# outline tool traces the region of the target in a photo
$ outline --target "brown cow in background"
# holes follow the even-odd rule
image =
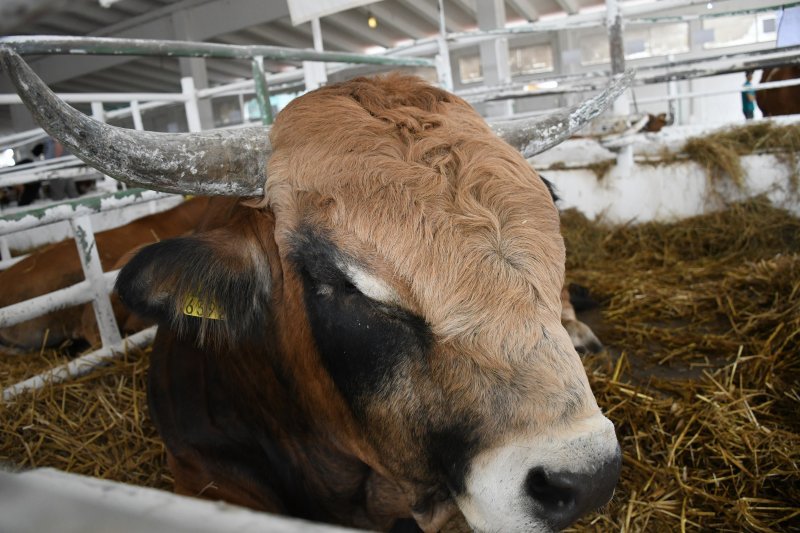
[[[84,277],[74,239],[69,239],[45,247],[0,273],[0,308],[79,283]],[[97,233],[95,237],[102,266],[105,272],[124,266],[118,263],[125,254],[135,248],[180,235],[193,229],[208,205],[208,198],[197,198],[183,203],[169,210],[141,218],[124,226]],[[79,307],[60,310],[14,326],[0,329],[0,344],[24,350],[58,346],[69,340],[85,339],[94,344],[98,338],[91,305],[87,303]],[[130,316],[122,305],[114,304],[118,324],[125,333],[131,332],[130,328],[139,330],[140,322],[124,327]],[[91,318],[87,321],[82,318],[84,307]]]
[[[756,91],[756,102],[764,117],[785,115],[800,114],[800,84],[795,86],[783,87]],[[800,66],[795,65],[763,69],[760,83],[774,82],[800,78]]]

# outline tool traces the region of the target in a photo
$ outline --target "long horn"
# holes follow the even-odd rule
[[[245,196],[263,196],[267,173],[267,164],[271,151],[267,128],[260,127],[177,134],[138,131],[111,126],[92,119],[60,100],[15,52],[0,46],[0,64],[14,84],[21,98],[39,124],[52,136],[57,139],[75,155],[91,166],[112,177],[129,184],[166,192],[202,195]]]
[[[520,151],[524,157],[530,158],[558,144],[576,132],[606,109],[620,94],[630,86],[635,74],[635,70],[629,68],[625,73],[613,80],[602,93],[575,106],[558,113],[532,118],[490,122],[491,127],[495,133]]]

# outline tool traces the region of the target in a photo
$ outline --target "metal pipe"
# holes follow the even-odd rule
[[[79,167],[61,169],[55,170],[45,170],[37,172],[27,172],[11,173],[0,177],[0,187],[7,187],[29,183],[33,183],[51,179],[65,178],[92,179],[102,175],[98,171],[90,167],[84,166]]]
[[[178,93],[58,93],[59,98],[69,103],[83,103],[104,102],[118,103],[121,102],[130,102],[131,100],[148,101],[181,102],[185,102],[185,95]],[[22,102],[19,96],[11,94],[0,95],[0,104],[10,105],[14,104],[18,104]]]
[[[106,289],[103,270],[101,265],[89,214],[85,214],[70,219],[70,224],[78,250],[78,254],[85,278],[89,285],[89,292],[95,316],[103,346],[112,346],[118,344],[121,340],[118,327],[111,302]]]
[[[155,337],[157,326],[153,326],[120,341],[113,345],[105,347],[77,358],[63,365],[58,366],[4,389],[3,394],[3,402],[13,401],[18,395],[28,391],[38,390],[47,385],[59,383],[73,377],[77,377],[86,374],[107,361],[124,353],[132,347],[141,348],[151,343]]]
[[[37,208],[7,215],[0,216],[0,236],[69,219],[83,214],[98,213],[159,199],[172,197],[174,195],[143,189],[130,189],[103,195],[65,202],[41,208]]]
[[[184,98],[185,113],[189,132],[197,132],[202,131],[202,127],[199,109],[198,100],[193,77],[187,76],[181,78],[181,85]]]
[[[1,308],[0,309],[0,328],[9,327],[36,318],[45,314],[86,303],[92,300],[92,294],[90,281],[85,280],[71,286]],[[119,270],[103,274],[103,281],[101,287],[110,292],[118,274]]]
[[[8,47],[20,54],[71,54],[156,56],[179,57],[203,57],[237,59],[252,59],[257,56],[261,56],[265,59],[280,61],[312,61],[401,66],[435,67],[433,60],[422,58],[397,58],[378,55],[302,50],[284,47],[260,45],[235,45],[169,40],[156,40],[92,37],[73,37],[36,35],[34,36],[12,36],[0,38],[0,45]]]
[[[669,99],[676,100],[700,97],[714,96],[726,94],[739,93],[743,90],[739,87],[721,90],[707,91],[699,91],[683,93],[677,93],[669,95]],[[776,88],[800,85],[800,79],[793,79],[776,82],[772,82],[761,84],[756,84],[751,87],[753,91],[766,90]],[[637,100],[639,104],[663,102],[665,97],[659,96],[660,97],[639,98]]]
[[[252,59],[252,66],[253,78],[255,83],[256,95],[261,114],[262,123],[267,126],[272,124],[273,118],[269,94],[269,90],[264,71],[263,58],[259,56]]]

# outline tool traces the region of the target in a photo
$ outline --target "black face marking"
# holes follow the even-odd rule
[[[387,384],[403,362],[411,358],[423,359],[432,342],[432,334],[424,320],[398,307],[377,302],[362,294],[335,265],[350,261],[324,237],[308,229],[299,232],[293,245],[292,260],[302,279],[306,307],[313,334],[326,369],[356,415],[363,415],[366,402]]]
[[[452,494],[457,495],[463,494],[466,490],[466,478],[472,459],[479,449],[479,442],[475,432],[467,421],[441,429],[433,429],[429,432],[427,449],[434,464],[432,466],[438,471],[443,473],[448,488]]]

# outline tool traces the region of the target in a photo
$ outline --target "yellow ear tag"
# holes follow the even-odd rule
[[[202,300],[195,295],[191,294],[187,294],[182,309],[184,315],[215,320],[224,320],[224,318],[219,312],[215,302]]]

